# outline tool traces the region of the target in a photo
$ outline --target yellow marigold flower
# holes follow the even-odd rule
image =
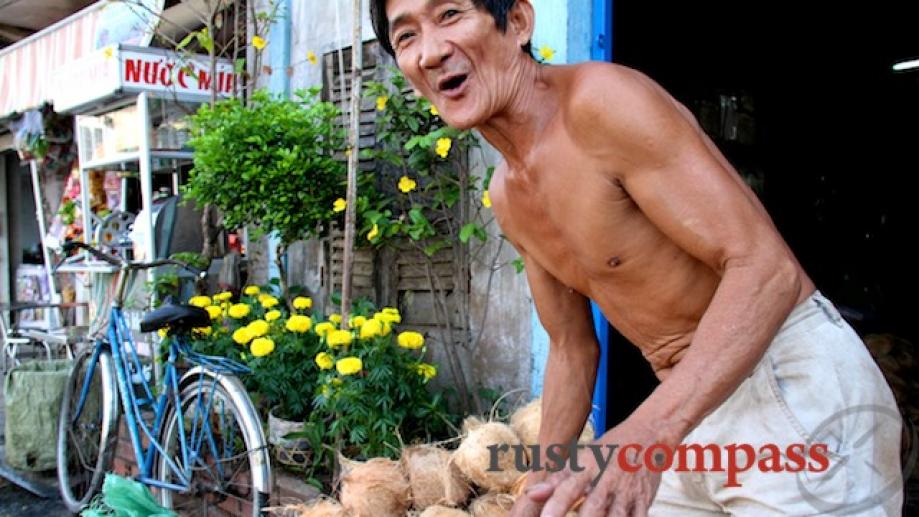
[[[385,110],[389,97],[387,96],[378,96],[376,100],[376,106],[378,111],[382,111]]]
[[[374,224],[372,228],[368,233],[367,236],[367,240],[369,241],[373,241],[379,234],[379,229],[377,224]]]
[[[541,46],[538,51],[540,57],[545,61],[550,61],[554,58],[555,50],[546,45]]]
[[[247,286],[244,290],[244,294],[251,296],[252,296],[256,295],[260,293],[260,289],[259,286],[253,285],[249,285],[251,286]]]
[[[306,55],[307,60],[313,65],[317,64],[318,60],[316,54],[312,51],[308,51]]]
[[[367,321],[366,317],[358,315],[353,317],[349,318],[349,327],[353,329],[359,328]]]
[[[398,345],[403,348],[410,349],[417,349],[423,346],[424,342],[424,338],[422,334],[412,331],[406,331],[399,334],[397,338]]]
[[[337,361],[335,365],[337,370],[340,375],[351,375],[360,372],[363,367],[361,359],[352,356],[343,358]]]
[[[237,344],[244,345],[251,341],[254,337],[251,332],[247,327],[241,327],[232,333],[232,338]]]
[[[211,305],[211,300],[208,296],[204,296],[198,295],[200,296],[195,296],[191,297],[188,301],[189,305],[195,306],[201,308]]]
[[[398,183],[398,187],[401,192],[407,193],[415,189],[417,185],[416,181],[412,179],[407,176],[402,176]]]
[[[160,328],[162,329],[158,329],[157,333],[161,339],[167,337],[169,328]]]
[[[333,323],[339,326],[342,320],[342,316],[337,313],[333,313],[328,316],[328,320]]]
[[[211,320],[219,319],[223,314],[223,310],[221,307],[214,305],[209,305],[204,308],[208,313]]]
[[[438,155],[442,158],[446,158],[452,146],[452,141],[449,137],[440,138],[436,141],[435,152]]]
[[[327,370],[333,368],[335,364],[333,357],[329,354],[325,352],[321,352],[315,356],[315,362],[321,370]]]
[[[251,322],[247,327],[254,338],[263,336],[267,334],[270,328],[269,322],[259,319]]]
[[[268,322],[274,321],[280,318],[281,314],[281,312],[277,310],[272,310],[268,312],[267,312],[264,317],[266,321],[270,321]]]
[[[432,116],[439,116],[439,112],[436,106],[432,104],[429,110]]]
[[[342,330],[331,330],[327,335],[327,339],[329,346],[333,347],[350,345],[352,341],[352,334],[350,331]]]
[[[210,335],[213,331],[212,327],[199,327],[193,329],[193,333],[197,335],[206,336]]]
[[[335,330],[334,324],[327,322],[322,322],[317,324],[315,328],[315,332],[319,337],[324,337],[331,331]]]
[[[491,208],[492,204],[488,190],[484,190],[481,200],[484,207],[487,208]]]
[[[333,211],[336,212],[341,212],[345,210],[347,204],[346,200],[342,198],[339,198],[334,201],[333,207]]]
[[[233,295],[232,296],[232,292],[224,291],[213,296],[213,300],[216,302],[223,302],[231,299]]]
[[[250,313],[251,309],[249,305],[241,303],[230,306],[228,313],[232,318],[238,319],[242,318],[246,316]]]
[[[416,373],[424,378],[426,382],[437,375],[437,371],[434,365],[423,363],[421,363],[415,366]]]
[[[305,297],[299,296],[294,299],[292,303],[294,308],[300,310],[305,309],[309,309],[313,306],[313,302],[310,297]]]
[[[310,317],[303,315],[295,314],[288,319],[286,325],[287,330],[301,333],[309,331],[312,326],[312,321]]]
[[[265,337],[261,337],[253,340],[250,346],[250,350],[254,357],[260,357],[270,354],[274,349],[275,345],[272,339]]]
[[[398,309],[393,307],[384,307],[381,312],[384,314],[398,315],[400,314]]]
[[[383,323],[375,319],[370,319],[363,324],[360,328],[360,339],[371,339],[383,335]]]
[[[276,297],[268,295],[259,298],[260,303],[263,308],[269,309],[273,307],[278,305],[279,301]]]
[[[255,48],[259,50],[263,50],[267,45],[267,41],[263,38],[259,36],[253,36],[252,40],[252,44]]]
[[[393,313],[381,312],[375,315],[375,319],[388,323],[401,323],[401,315],[397,312]]]

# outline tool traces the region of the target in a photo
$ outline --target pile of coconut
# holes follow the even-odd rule
[[[365,462],[341,460],[339,500],[323,497],[306,504],[290,505],[273,509],[276,514],[308,517],[502,517],[508,514],[522,485],[524,475],[515,462],[515,446],[537,443],[541,411],[541,399],[536,399],[512,413],[509,424],[496,421],[483,421],[471,416],[464,421],[460,445],[452,451],[438,445],[417,445],[404,448],[399,461],[376,457]],[[491,446],[508,445],[497,449],[498,470],[490,470]],[[588,422],[580,441],[593,441],[593,430]]]

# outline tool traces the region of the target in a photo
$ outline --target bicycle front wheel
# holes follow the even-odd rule
[[[64,391],[59,421],[57,445],[57,470],[60,494],[69,511],[76,513],[82,510],[99,490],[105,473],[110,469],[114,455],[117,437],[118,407],[114,368],[109,351],[101,351],[98,356],[94,356],[95,347],[90,347],[76,358]]]
[[[269,456],[260,420],[241,384],[235,377],[210,374],[203,372],[184,381],[181,391],[181,411],[176,411],[174,406],[167,412],[160,438],[165,455],[160,453],[157,460],[157,480],[174,485],[186,486],[185,490],[159,489],[160,503],[184,516],[247,515],[257,517],[268,503],[270,484]]]

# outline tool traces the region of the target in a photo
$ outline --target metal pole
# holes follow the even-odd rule
[[[45,222],[45,213],[42,199],[40,182],[39,167],[38,163],[34,159],[29,161],[31,174],[33,192],[36,208],[36,214],[40,235],[39,243],[41,248],[45,270],[47,278],[51,303],[55,303],[59,302],[55,279],[52,270],[52,259],[45,243],[47,233]],[[59,327],[61,323],[55,310],[49,310],[47,320],[51,328]]]
[[[342,274],[342,328],[347,328],[351,301],[353,258],[353,251],[355,234],[356,178],[359,161],[360,120],[361,104],[362,76],[363,65],[362,60],[362,29],[361,25],[362,0],[353,0],[352,51],[352,67],[350,127],[346,205],[345,227]]]

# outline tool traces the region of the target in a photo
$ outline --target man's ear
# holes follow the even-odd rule
[[[508,14],[508,28],[517,38],[519,46],[523,46],[532,41],[535,25],[535,12],[530,0],[516,0]]]

